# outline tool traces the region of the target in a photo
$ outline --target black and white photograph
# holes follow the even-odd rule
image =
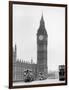
[[[54,85],[58,83],[59,84],[65,84],[66,82],[66,63],[65,58],[66,60],[65,47],[65,39],[66,41],[65,35],[66,23],[65,25],[66,20],[65,13],[66,11],[65,7],[67,6],[53,6],[33,4],[17,4],[13,3],[12,6],[12,27],[13,25],[12,30],[13,30],[12,33],[12,85],[13,87],[18,86],[28,86],[43,85],[54,84]]]

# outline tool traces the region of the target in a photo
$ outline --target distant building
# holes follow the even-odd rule
[[[45,77],[46,80],[48,74],[47,59],[47,47],[48,37],[47,32],[45,28],[45,22],[44,24],[43,14],[40,21],[40,25],[37,33],[37,64],[33,63],[33,60],[31,60],[31,63],[23,61],[24,60],[19,60],[17,57],[17,48],[15,44],[15,48],[13,50],[13,81],[23,81],[24,79],[24,75],[23,77],[24,73],[24,70],[28,69],[32,70],[35,78],[36,80],[39,76],[39,73],[43,74]]]

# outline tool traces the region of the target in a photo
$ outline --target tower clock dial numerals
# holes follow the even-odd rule
[[[40,35],[39,38],[39,40],[43,40],[43,35]]]

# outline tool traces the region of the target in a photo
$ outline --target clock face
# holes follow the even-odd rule
[[[39,38],[39,40],[43,40],[43,35],[40,35]]]

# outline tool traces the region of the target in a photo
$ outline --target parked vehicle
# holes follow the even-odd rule
[[[40,72],[39,74],[39,78],[37,79],[41,80],[44,80],[45,78],[44,74]]]
[[[26,82],[30,82],[34,80],[34,76],[33,75],[32,70],[28,69],[24,71],[24,81]]]
[[[64,65],[60,65],[59,68],[59,79],[60,81],[64,81],[65,79],[65,66]]]

